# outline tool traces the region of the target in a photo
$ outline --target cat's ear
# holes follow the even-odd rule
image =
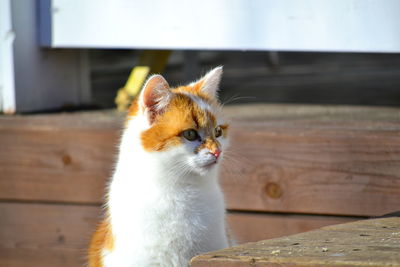
[[[156,116],[163,112],[169,103],[171,99],[172,93],[169,88],[167,81],[160,75],[153,75],[149,77],[142,89],[139,99],[139,101],[142,112],[146,114],[149,120],[150,124],[154,122]]]
[[[223,71],[223,68],[224,67],[220,66],[215,68],[210,71],[202,78],[198,81],[199,82],[194,83],[199,85],[200,91],[212,97],[217,98],[218,96],[219,85],[220,83]]]

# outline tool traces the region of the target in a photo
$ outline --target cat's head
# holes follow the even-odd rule
[[[213,170],[220,164],[228,142],[228,124],[223,121],[221,114],[221,106],[218,101],[217,94],[222,73],[222,67],[217,67],[208,73],[201,79],[188,85],[175,88],[170,88],[166,80],[160,75],[153,75],[146,82],[139,97],[132,105],[129,116],[141,116],[147,124],[140,134],[142,147],[148,152],[161,154],[165,156],[166,164],[170,164],[171,169],[179,168],[185,172],[192,172],[203,175]]]

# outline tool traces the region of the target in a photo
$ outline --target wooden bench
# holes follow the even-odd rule
[[[232,140],[231,153],[222,169],[221,183],[225,194],[228,211],[228,221],[239,243],[268,239],[302,232],[329,225],[348,222],[399,210],[400,192],[400,108],[379,108],[283,105],[244,105],[226,107],[227,116],[232,118]],[[67,266],[81,266],[85,261],[85,251],[91,234],[100,216],[106,180],[110,176],[116,148],[123,122],[123,115],[108,111],[37,115],[0,116],[0,266],[16,267],[29,265],[42,267]]]
[[[251,243],[205,254],[192,258],[191,267],[211,267],[270,266],[291,267],[300,266],[305,267],[310,266],[339,267],[400,266],[400,217],[393,217],[381,219],[366,220],[350,223],[324,227],[320,229],[287,237],[279,238]]]

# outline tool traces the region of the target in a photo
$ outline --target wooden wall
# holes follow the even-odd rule
[[[383,108],[271,105],[227,106],[226,115],[232,118],[232,141],[222,171],[221,181],[229,210],[228,221],[239,242],[253,241],[281,236],[309,230],[324,226],[387,213],[400,209],[400,108]],[[100,216],[105,184],[110,174],[122,123],[124,117],[115,112],[94,112],[46,115],[0,116],[0,266],[16,267],[21,266],[81,266],[85,261],[85,251],[91,234]]]
[[[185,52],[174,50],[163,74],[171,85],[175,85],[190,82],[212,68],[219,65],[224,65],[224,73],[221,84],[221,99],[225,101],[234,98],[233,103],[286,103],[367,105],[400,106],[400,54],[342,53],[279,52],[273,53],[262,51],[257,52],[221,51],[201,51],[197,53],[198,69],[194,76],[185,74],[183,65],[193,58],[185,58]],[[136,64],[138,51],[124,50],[89,50],[90,60],[92,99],[93,103],[106,107],[115,107],[114,100],[117,90],[124,85],[132,67]]]

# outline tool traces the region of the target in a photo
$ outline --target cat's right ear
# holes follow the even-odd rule
[[[139,98],[140,108],[143,114],[147,115],[150,124],[152,124],[157,116],[163,112],[170,101],[172,96],[172,92],[170,91],[169,86],[166,80],[160,75],[151,75],[146,82],[142,90]]]

